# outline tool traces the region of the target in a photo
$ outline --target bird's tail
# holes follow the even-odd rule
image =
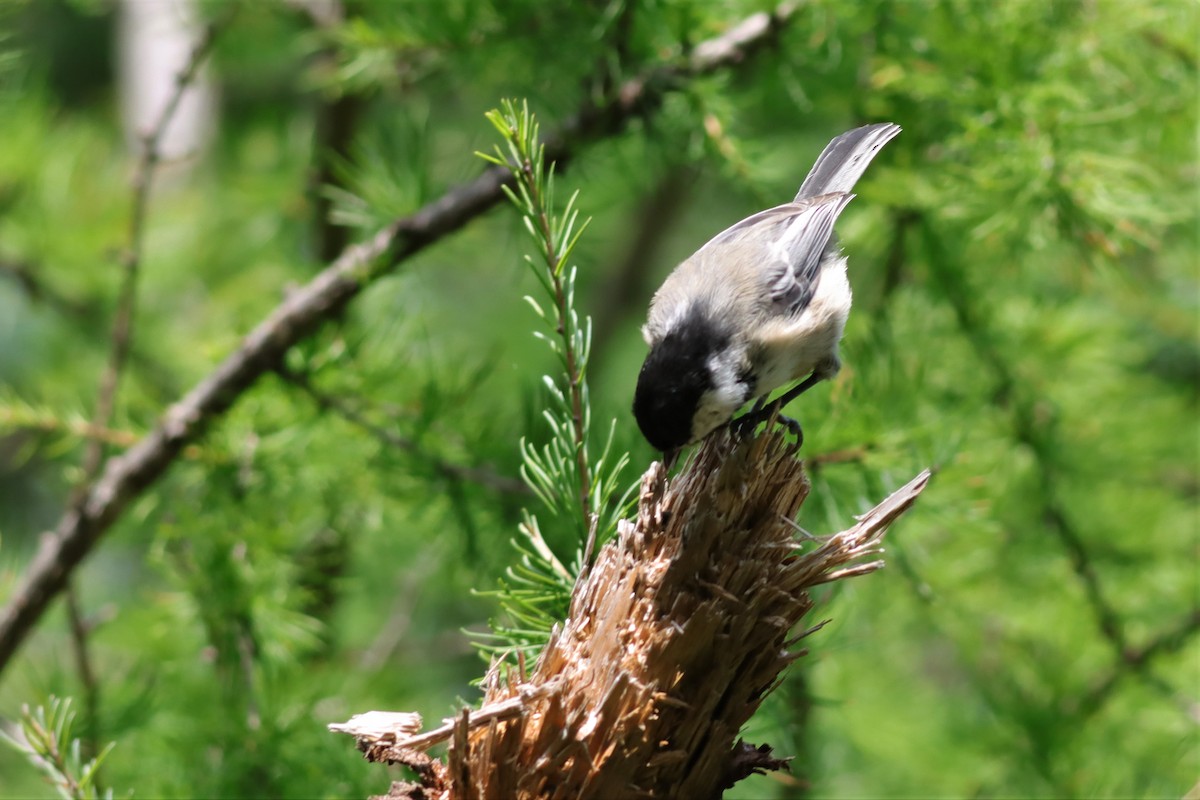
[[[850,193],[853,188],[880,149],[901,131],[900,127],[892,123],[880,123],[868,125],[851,130],[833,139],[820,155],[799,190],[795,201],[831,193]]]

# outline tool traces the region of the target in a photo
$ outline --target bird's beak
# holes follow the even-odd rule
[[[663,452],[663,461],[665,470],[669,471],[674,467],[682,448],[675,448]]]

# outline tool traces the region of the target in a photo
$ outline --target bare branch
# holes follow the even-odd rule
[[[72,584],[68,588],[66,594],[67,614],[71,636],[72,652],[80,679],[85,711],[85,728],[81,737],[89,759],[100,753],[101,731],[99,716],[100,697],[101,689],[90,657],[89,640],[91,629],[84,618],[76,586]]]
[[[401,712],[368,712],[353,717],[346,723],[332,723],[327,726],[330,731],[352,734],[372,745],[387,742],[392,751],[399,752],[411,750],[422,751],[450,739],[461,722],[462,716],[445,719],[440,727],[419,734],[420,715]],[[535,687],[526,687],[516,695],[493,703],[486,703],[477,711],[462,710],[467,715],[466,730],[474,730],[497,720],[511,719],[522,714],[524,705],[560,689],[559,682],[555,681]],[[381,758],[371,760],[389,761],[388,753],[383,753]]]
[[[478,217],[503,198],[501,187],[511,180],[506,170],[495,166],[470,183],[451,190],[408,217],[393,222],[359,244],[347,248],[336,261],[288,297],[242,340],[241,345],[185,396],[167,409],[154,429],[126,452],[109,459],[100,477],[79,506],[69,508],[52,533],[44,537],[41,546],[0,616],[0,670],[7,666],[15,652],[71,574],[131,502],[159,480],[185,446],[195,441],[265,373],[276,369],[288,349],[314,332],[323,322],[338,315],[363,289],[404,261]],[[788,3],[772,13],[758,13],[684,59],[657,67],[619,86],[612,96],[589,102],[547,142],[547,158],[557,162],[559,173],[583,143],[617,134],[632,120],[654,112],[672,85],[690,76],[705,74],[743,61],[770,42],[792,14],[795,5]]]
[[[307,191],[312,205],[312,237],[314,253],[319,260],[327,262],[335,258],[350,243],[350,228],[337,224],[333,218],[334,202],[328,188],[344,188],[342,177],[335,166],[338,160],[350,158],[350,148],[367,105],[365,93],[345,85],[318,89],[318,102],[314,112],[313,142]],[[327,33],[346,20],[347,10],[342,0],[290,0],[289,4],[306,13],[316,30]],[[324,37],[328,43],[315,54],[315,69],[327,79],[337,71],[339,54],[333,37]]]

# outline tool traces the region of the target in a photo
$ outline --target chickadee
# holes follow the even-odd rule
[[[633,407],[641,432],[654,447],[668,454],[699,440],[731,419],[737,410],[752,399],[760,398],[752,413],[741,418],[752,427],[820,381],[833,377],[841,369],[838,347],[851,306],[851,292],[846,275],[846,263],[832,231],[836,220],[853,196],[851,190],[879,150],[902,130],[898,125],[887,123],[863,126],[836,137],[822,152],[792,202],[759,212],[721,232],[680,265],[669,276],[653,297],[643,335],[650,349],[639,375]],[[762,407],[769,392],[805,376],[809,376],[767,408]],[[800,439],[800,427],[788,419]]]

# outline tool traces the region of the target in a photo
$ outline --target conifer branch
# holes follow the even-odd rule
[[[1085,718],[1093,715],[1100,710],[1111,696],[1116,687],[1126,675],[1144,673],[1155,659],[1180,650],[1200,632],[1200,609],[1194,609],[1171,627],[1167,628],[1139,648],[1128,648],[1122,652],[1111,671],[1100,679],[1084,696],[1072,704],[1068,704],[1065,710],[1069,713],[1076,713]]]
[[[588,536],[581,563],[590,564],[596,529],[596,511],[592,496],[592,470],[587,450],[590,418],[584,371],[590,343],[590,319],[581,330],[574,304],[575,270],[566,263],[591,219],[578,223],[578,211],[574,206],[578,193],[573,194],[560,214],[554,207],[554,163],[547,164],[537,125],[526,104],[519,110],[514,102],[506,101],[501,110],[490,112],[488,118],[506,140],[508,153],[497,146],[494,156],[480,154],[488,161],[508,169],[516,180],[516,191],[506,189],[507,195],[523,216],[528,230],[539,249],[545,272],[535,268],[535,276],[553,301],[552,313],[547,316],[535,299],[526,298],[537,313],[553,330],[558,341],[550,341],[550,346],[559,357],[565,372],[561,388],[549,381],[555,399],[566,397],[571,434],[569,445],[573,456],[579,519]],[[549,455],[542,462],[546,473],[557,475],[557,465]],[[549,496],[556,487],[544,486],[545,495]],[[526,448],[527,461],[531,454]]]
[[[99,428],[80,415],[61,416],[47,409],[10,401],[0,403],[0,428],[35,431],[40,433],[59,434],[80,439],[98,438],[106,445],[122,448],[130,447],[139,440],[138,432],[123,429]]]
[[[71,739],[71,729],[75,718],[70,699],[51,696],[47,706],[29,707],[23,706],[19,725],[10,730],[0,730],[0,740],[20,752],[45,775],[60,797],[70,800],[85,800],[112,799],[112,789],[104,790],[97,783],[100,765],[116,744],[111,743],[88,760],[84,760],[78,739]]]
[[[67,616],[70,633],[72,654],[82,690],[85,713],[85,730],[82,739],[85,751],[89,755],[94,755],[100,752],[101,729],[99,716],[101,689],[92,660],[89,642],[92,627],[84,617],[77,587],[71,583],[66,593]],[[95,781],[100,785],[99,774]]]
[[[1058,414],[1045,397],[1035,400],[1024,393],[1015,369],[998,346],[985,314],[974,301],[961,273],[949,263],[940,239],[926,219],[917,217],[928,249],[930,265],[949,301],[960,329],[994,377],[998,401],[1009,410],[1014,438],[1034,452],[1042,494],[1040,501],[1041,518],[1060,543],[1083,589],[1099,630],[1118,659],[1127,648],[1127,639],[1122,618],[1107,594],[1085,541],[1055,491],[1059,476],[1055,463],[1054,424]]]
[[[525,258],[543,292],[543,298],[524,297],[547,330],[534,330],[534,336],[545,342],[558,358],[562,373],[542,378],[548,392],[543,417],[550,427],[550,440],[539,449],[523,438],[520,443],[523,479],[552,514],[574,523],[582,544],[576,574],[563,566],[542,535],[537,517],[525,508],[520,529],[523,538],[513,542],[522,559],[506,572],[511,582],[487,593],[497,598],[505,619],[491,624],[491,633],[480,637],[479,647],[501,663],[514,653],[521,658],[540,649],[566,609],[573,583],[590,569],[598,532],[610,533],[632,497],[632,485],[619,492],[621,472],[628,463],[628,453],[611,456],[616,423],[614,419],[600,458],[593,463],[588,453],[591,413],[586,371],[591,345],[591,319],[581,321],[575,306],[577,269],[568,260],[591,219],[579,222],[577,190],[560,210],[554,200],[554,162],[547,163],[536,120],[525,104],[507,100],[486,116],[503,138],[504,146],[496,145],[493,155],[478,153],[484,160],[507,169],[515,179],[515,188],[504,191],[520,214],[539,256]]]
[[[0,668],[1,672],[73,572],[133,500],[159,481],[186,445],[193,443],[266,373],[275,370],[288,349],[313,333],[323,322],[336,316],[365,288],[403,262],[480,216],[503,198],[502,186],[511,185],[512,177],[501,167],[492,167],[472,182],[452,189],[413,214],[389,224],[363,242],[350,247],[305,286],[293,292],[241,341],[241,345],[186,395],[166,410],[156,427],[125,453],[110,458],[81,505],[67,509],[54,531],[47,536],[0,614]],[[653,67],[617,87],[612,94],[588,103],[545,142],[547,159],[555,161],[560,171],[584,143],[618,134],[631,120],[652,114],[669,91],[687,79],[741,63],[770,42],[792,16],[796,5],[789,1],[772,12],[755,14],[716,38],[700,44],[690,56]]]

